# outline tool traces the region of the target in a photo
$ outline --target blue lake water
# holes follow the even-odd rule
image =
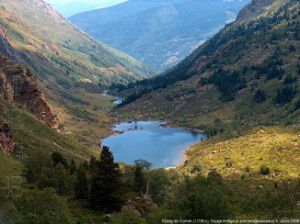
[[[130,164],[139,159],[145,159],[153,164],[153,168],[165,167],[173,167],[183,162],[185,149],[189,146],[194,144],[204,139],[204,135],[200,134],[200,133],[180,128],[164,127],[164,123],[156,121],[139,121],[137,122],[127,122],[116,125],[113,130],[120,133],[108,137],[102,140],[102,145],[108,146],[113,153],[116,161]]]

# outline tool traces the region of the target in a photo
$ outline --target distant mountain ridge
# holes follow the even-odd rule
[[[233,21],[239,11],[249,0],[238,1],[240,0],[227,1],[219,0],[189,0],[185,1],[177,0],[165,0],[167,1],[153,0],[149,1],[143,0],[133,0],[111,7],[82,13],[72,16],[70,20],[89,34],[94,37],[118,49],[123,51],[161,71],[171,67],[176,64],[198,47],[200,43],[209,38],[227,23]]]

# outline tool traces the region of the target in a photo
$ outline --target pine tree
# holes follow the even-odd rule
[[[141,159],[134,161],[135,165],[134,183],[134,190],[139,193],[145,192],[146,184],[146,179],[144,173],[145,170],[149,170],[151,168],[152,164],[149,162],[145,160]]]
[[[98,171],[97,175],[93,178],[92,183],[90,198],[91,205],[93,209],[103,211],[106,213],[108,213],[119,210],[122,204],[121,197],[121,175],[118,164],[114,162],[113,156],[108,147],[104,146],[100,156],[100,160],[98,164]]]
[[[284,87],[280,89],[279,88],[275,97],[275,102],[282,105],[291,101],[294,97],[296,93],[296,89],[291,86],[286,86]]]
[[[261,103],[265,101],[266,101],[266,94],[264,90],[258,89],[255,93],[253,97],[254,102],[257,103]]]
[[[53,152],[55,153],[52,153],[51,157],[54,165],[55,166],[60,163],[64,165],[66,169],[67,167],[68,169],[68,164],[66,160],[61,153],[57,152]]]
[[[143,172],[143,168],[139,165],[137,164],[135,168],[134,183],[135,191],[139,193],[144,191],[145,185],[146,185],[144,176]]]
[[[98,167],[99,163],[98,165],[99,161],[95,158],[97,157],[91,156],[89,165],[89,169],[93,176],[95,176],[98,172]]]
[[[72,189],[72,185],[70,179],[70,177],[68,171],[63,164],[59,163],[58,163],[54,169],[55,169],[55,173],[56,185],[57,194],[62,195],[64,195],[70,193]]]
[[[77,176],[75,187],[75,194],[77,199],[88,199],[88,193],[89,195],[88,188],[88,180],[86,172],[84,168],[82,167],[80,167],[78,171]]]
[[[76,173],[77,171],[77,169],[74,159],[71,159],[70,170],[70,174],[72,175]]]

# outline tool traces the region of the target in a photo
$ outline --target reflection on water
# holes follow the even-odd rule
[[[118,98],[113,102],[116,106],[122,104],[123,102],[124,101],[120,98]]]
[[[200,141],[205,137],[202,134],[192,131],[179,128],[164,127],[164,123],[156,121],[140,121],[136,122],[127,122],[116,125],[114,130],[120,134],[110,136],[102,141],[102,145],[109,146],[113,153],[116,161],[130,163],[138,159],[145,159],[152,163],[154,168],[163,167],[172,167],[181,163],[184,158],[184,152],[187,147]]]

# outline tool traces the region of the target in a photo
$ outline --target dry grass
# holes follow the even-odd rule
[[[223,141],[219,141],[215,142],[211,140],[192,146],[187,152],[187,165],[182,169],[189,168],[194,166],[201,165],[204,173],[208,172],[212,169],[217,169],[223,176],[230,176],[234,175],[241,176],[244,174],[257,176],[262,165],[269,167],[271,171],[269,177],[274,179],[287,178],[300,178],[300,143],[299,130],[276,127],[258,127],[244,135],[239,137]]]

